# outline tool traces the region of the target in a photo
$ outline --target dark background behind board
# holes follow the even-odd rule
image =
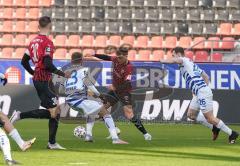
[[[11,98],[11,104],[9,112],[9,115],[11,115],[13,110],[27,111],[33,109],[35,109],[39,107],[40,102],[33,86],[21,85],[9,85],[0,88],[0,109],[6,101],[2,101],[3,98],[1,96],[5,95],[9,95]],[[228,90],[213,90],[214,98],[219,104],[219,110],[217,116],[223,120],[227,123],[240,123],[240,111],[239,107],[240,103],[239,98],[240,100],[240,94],[238,91]],[[190,90],[182,89],[174,89],[171,95],[161,99],[170,99],[170,105],[173,100],[180,100],[182,105],[183,100],[191,100],[192,96]],[[141,94],[141,97],[138,97],[138,100],[135,104],[136,105],[135,109],[135,113],[139,116],[141,116],[142,109],[145,96]],[[117,108],[113,113],[113,117],[117,120],[125,120],[121,107],[115,107]],[[163,112],[161,108],[161,111],[157,118],[148,122],[163,122]],[[180,121],[183,122],[187,122],[186,111],[184,115]],[[173,117],[170,122],[174,122]],[[105,87],[103,91],[106,91]],[[142,98],[143,100],[139,100]],[[135,101],[133,97],[134,102]]]

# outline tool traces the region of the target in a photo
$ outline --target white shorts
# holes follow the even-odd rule
[[[103,106],[102,103],[99,102],[94,100],[90,100],[86,98],[83,99],[73,100],[74,101],[70,100],[66,100],[67,104],[72,108],[77,111],[81,111],[82,110],[85,116],[93,115],[97,115],[100,111],[100,110],[102,107]]]
[[[200,89],[197,96],[195,94],[193,97],[190,103],[190,104],[189,108],[195,110],[199,110],[203,112],[204,113],[206,113],[210,111],[213,111],[213,95],[211,89],[209,87],[205,87]]]

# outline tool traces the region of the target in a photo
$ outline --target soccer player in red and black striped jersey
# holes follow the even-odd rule
[[[56,74],[63,77],[69,77],[69,75],[57,69],[53,64],[53,60],[54,46],[52,41],[47,37],[51,31],[52,26],[50,17],[44,16],[39,19],[39,26],[40,34],[31,41],[22,59],[22,64],[25,69],[33,76],[33,83],[39,97],[41,101],[41,106],[45,109],[38,109],[26,112],[15,111],[12,116],[11,123],[21,119],[30,118],[45,119],[49,119],[49,136],[48,149],[65,149],[59,145],[56,141],[56,136],[58,125],[59,118],[59,114],[57,114],[59,108],[57,104],[58,100],[56,95],[50,90],[49,86],[49,82],[51,79],[52,73]],[[29,63],[30,59],[32,61],[35,67],[35,70],[32,69]]]
[[[118,101],[119,102],[123,105],[123,110],[126,118],[130,120],[136,127],[144,136],[145,140],[151,140],[151,136],[146,130],[143,125],[141,121],[138,117],[134,115],[133,110],[131,98],[131,92],[132,88],[131,83],[131,76],[133,71],[133,67],[127,57],[128,55],[128,48],[122,47],[120,47],[117,51],[117,56],[111,56],[99,54],[95,54],[94,56],[88,55],[87,56],[86,60],[98,60],[112,61],[112,84],[109,88],[109,92],[106,96],[105,95],[107,104],[105,104],[105,105],[107,109],[111,106],[115,105]]]

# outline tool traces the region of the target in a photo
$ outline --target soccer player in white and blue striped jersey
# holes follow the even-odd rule
[[[28,141],[24,141],[18,132],[18,131],[10,122],[7,116],[3,113],[1,109],[0,110],[0,147],[2,150],[5,161],[7,165],[16,165],[20,164],[16,161],[12,159],[11,151],[10,142],[6,134],[6,131],[12,139],[16,142],[22,151],[25,151],[31,147],[34,142],[35,142],[36,138],[34,138]],[[4,74],[0,73],[0,87],[5,86],[7,83],[7,79]]]
[[[207,74],[202,70],[198,67],[198,65],[193,63],[189,58],[185,57],[184,53],[184,49],[181,47],[176,47],[173,51],[173,58],[164,60],[160,60],[161,63],[168,63],[170,64],[175,63],[179,65],[179,67],[181,74],[185,80],[186,81],[186,85],[190,88],[193,94],[193,99],[192,99],[189,107],[188,114],[189,118],[193,119],[210,128],[212,128],[213,134],[215,135],[213,139],[217,139],[216,138],[218,134],[219,130],[221,130],[227,134],[229,135],[229,143],[231,144],[235,143],[237,138],[239,134],[231,129],[226,125],[225,126],[224,122],[213,115],[213,96],[211,88],[208,86],[209,80],[209,78]],[[197,111],[199,111],[200,109],[200,112],[197,116]]]

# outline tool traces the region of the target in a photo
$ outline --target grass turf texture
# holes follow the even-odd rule
[[[223,133],[221,133],[219,139],[215,142],[211,141],[211,130],[199,125],[167,124],[147,124],[146,127],[153,136],[153,140],[149,142],[144,141],[143,137],[132,124],[128,124],[118,123],[118,126],[121,130],[121,136],[124,140],[129,141],[130,145],[112,145],[110,141],[104,138],[108,136],[108,132],[103,123],[99,122],[94,126],[94,143],[86,143],[82,140],[77,139],[73,135],[73,129],[78,125],[68,124],[60,124],[58,132],[58,142],[68,149],[66,150],[47,150],[46,145],[48,136],[47,121],[43,120],[25,120],[17,123],[16,126],[25,140],[32,137],[37,137],[36,143],[33,145],[32,149],[26,152],[20,152],[15,143],[11,141],[13,154],[13,158],[25,165],[34,166],[42,165],[47,166],[66,166],[75,165],[98,166],[155,166],[206,166],[210,165],[215,166],[240,166],[240,141],[234,145],[229,145],[227,141],[227,136]],[[239,132],[240,126],[230,126]],[[4,164],[3,160],[0,160],[0,165]]]

